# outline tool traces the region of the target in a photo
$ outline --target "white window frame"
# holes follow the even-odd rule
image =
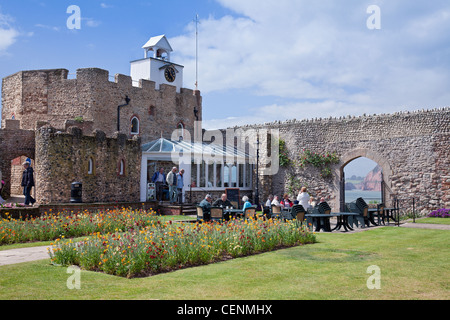
[[[140,122],[138,117],[137,116],[133,116],[131,120],[131,128],[130,130],[132,135],[139,135],[140,131]],[[136,120],[137,122],[137,132],[135,131],[133,131],[133,121]]]

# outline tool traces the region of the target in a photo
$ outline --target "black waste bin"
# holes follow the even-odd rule
[[[82,203],[82,183],[78,182],[74,182],[71,186],[71,197],[70,202],[73,203]]]

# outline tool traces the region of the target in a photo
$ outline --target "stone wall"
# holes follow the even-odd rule
[[[181,122],[186,130],[193,132],[195,118],[194,107],[198,110],[199,120],[201,120],[201,97],[199,92],[182,88],[180,93],[176,93],[176,87],[168,85],[162,85],[160,90],[155,90],[155,81],[140,80],[134,87],[130,76],[116,74],[113,82],[109,81],[110,76],[108,71],[96,68],[77,69],[77,75],[75,79],[68,79],[68,69],[22,71],[2,79],[2,124],[7,119],[21,120],[20,129],[36,130],[38,121],[48,122],[52,127],[65,130],[67,121],[72,121],[77,118],[90,123],[92,130],[101,130],[109,137],[114,135],[117,130],[117,107],[125,103],[126,95],[131,99],[128,106],[121,108],[120,115],[120,132],[131,138],[131,120],[135,115],[140,121],[139,135],[145,143],[158,138],[163,134],[166,138],[170,138],[172,133]]]
[[[17,120],[5,120],[3,129],[0,129],[0,171],[1,179],[5,181],[5,185],[2,191],[2,195],[5,199],[11,195],[12,160],[22,156],[26,158],[35,159],[35,133],[31,130],[23,130],[19,129],[20,122]],[[13,181],[16,185],[22,182]]]
[[[50,126],[42,126],[36,132],[36,170],[39,174],[36,183],[36,196],[39,204],[60,203],[69,203],[71,196],[71,183],[76,182],[82,182],[82,200],[87,203],[100,202],[139,202],[139,186],[141,157],[140,138],[127,139],[126,135],[121,134],[110,138],[102,131],[94,131],[92,135],[84,135],[80,128],[74,127],[69,128],[69,132],[60,132]],[[118,174],[121,160],[125,163],[125,175]],[[89,159],[93,159],[93,174],[88,174],[88,166]]]
[[[258,126],[244,126],[242,130],[255,129],[278,129],[281,137],[286,143],[291,159],[299,159],[304,148],[318,153],[337,152],[340,157],[340,163],[332,166],[332,177],[328,179],[322,178],[318,169],[309,166],[305,168],[294,166],[280,169],[277,174],[269,177],[261,177],[263,200],[269,193],[282,194],[287,191],[289,177],[293,177],[303,185],[307,185],[311,195],[318,198],[324,195],[336,211],[340,206],[340,181],[345,165],[359,157],[367,157],[382,166],[387,195],[385,201],[390,206],[394,197],[409,200],[415,197],[419,204],[418,210],[424,212],[443,207],[450,207],[449,176],[450,108],[368,116],[303,120],[292,120],[281,122],[268,123]]]

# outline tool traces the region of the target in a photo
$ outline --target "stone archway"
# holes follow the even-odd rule
[[[344,170],[345,166],[355,159],[363,157],[367,158],[375,162],[382,168],[383,178],[382,184],[385,186],[382,202],[387,204],[390,198],[389,195],[391,192],[391,181],[392,171],[391,166],[385,157],[380,154],[369,149],[359,148],[348,151],[341,156],[341,160],[336,171],[334,175],[335,179],[333,184],[337,194],[335,206],[340,208],[340,210],[344,210],[343,206],[345,202],[345,193],[343,184],[345,180],[344,174]]]
[[[2,173],[2,179],[5,183],[3,193],[6,197],[10,198],[11,193],[12,160],[22,156],[32,159],[35,159],[35,142],[34,140],[35,134],[33,130],[9,129],[7,125],[6,129],[0,130],[0,141],[4,140],[1,145],[0,160],[0,170]],[[8,120],[8,123],[14,122],[19,120]]]

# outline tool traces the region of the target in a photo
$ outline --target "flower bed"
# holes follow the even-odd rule
[[[69,240],[58,239],[49,252],[52,262],[59,265],[77,265],[86,270],[98,271],[120,276],[133,277],[146,276],[192,266],[200,265],[272,250],[280,248],[315,242],[315,236],[305,227],[296,222],[284,222],[280,220],[265,220],[259,218],[255,220],[233,220],[223,223],[172,223],[171,221],[164,223],[157,221],[151,225],[141,229],[123,233],[116,232],[97,236],[80,242]]]
[[[443,208],[434,211],[429,214],[428,217],[446,218],[450,217],[450,209],[447,209]]]
[[[21,208],[26,207],[28,206],[23,203],[8,203],[4,202],[6,203],[0,204],[0,209],[6,208],[4,209]]]
[[[0,221],[0,245],[28,242],[31,241],[43,241],[54,240],[63,236],[67,238],[84,236],[96,233],[104,233],[141,228],[153,223],[156,219],[154,211],[136,210],[122,208],[120,209],[100,211],[96,213],[85,212],[80,214],[45,213],[39,217],[33,217],[23,220],[13,219],[15,218],[4,219]]]

